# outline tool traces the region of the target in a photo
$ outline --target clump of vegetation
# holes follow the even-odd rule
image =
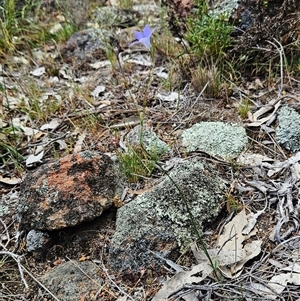
[[[202,64],[213,61],[215,62],[215,64],[224,62],[226,58],[226,50],[231,46],[232,42],[231,35],[233,27],[228,22],[228,16],[225,14],[216,14],[213,12],[209,12],[207,2],[197,0],[196,3],[197,8],[195,14],[188,20],[186,37],[187,41],[191,43],[192,47],[191,47],[193,54],[196,54]]]
[[[61,26],[56,30],[50,30],[54,25],[52,20],[41,20],[41,18],[46,18],[41,14],[39,14],[40,1],[34,0],[28,0],[21,4],[23,5],[18,4],[16,0],[3,0],[0,6],[0,54],[4,55],[12,52],[16,49],[29,48],[35,47],[50,40],[59,41],[68,39],[72,33],[76,32],[76,26],[70,21],[62,22]]]
[[[194,89],[198,92],[203,92],[204,97],[212,98],[219,97],[221,93],[221,74],[217,67],[214,65],[207,67],[202,67],[200,64],[198,67],[192,74],[191,82]]]
[[[250,110],[250,101],[247,99],[243,99],[241,103],[238,107],[238,112],[241,117],[241,118],[246,119],[248,116],[248,114]]]
[[[190,50],[193,57],[196,57],[198,61],[198,67],[192,73],[192,83],[198,92],[205,88],[207,97],[219,97],[220,95],[222,83],[221,82],[221,74],[224,70],[228,70],[228,66],[231,66],[227,59],[226,51],[232,44],[232,40],[231,35],[233,27],[229,23],[227,14],[217,14],[211,11],[209,11],[207,2],[197,0],[195,12],[188,20],[187,25],[187,32],[185,37],[191,46]]]
[[[119,4],[122,9],[132,9],[134,3],[133,0],[119,0]]]
[[[151,175],[154,170],[156,166],[157,161],[159,161],[160,157],[155,150],[148,152],[140,146],[136,146],[134,147],[130,147],[126,153],[119,153],[118,156],[122,171],[130,182],[137,182],[141,178],[146,177]]]
[[[20,144],[22,140],[22,136],[18,130],[13,127],[8,127],[4,129],[0,128],[0,147],[1,159],[0,163],[4,165],[4,166],[13,165],[15,169],[16,169],[20,171],[22,168],[22,162],[24,161],[24,157],[22,155],[19,151]]]

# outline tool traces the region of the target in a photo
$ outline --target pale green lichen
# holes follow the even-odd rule
[[[233,14],[231,13],[238,8],[239,2],[236,0],[223,0],[223,1],[215,3],[213,6],[212,13],[217,16],[221,15],[222,14],[229,15]]]
[[[245,129],[238,125],[232,125],[221,122],[201,122],[184,131],[182,135],[182,144],[188,152],[198,151],[202,151],[210,155],[220,157],[225,160],[230,160],[239,156],[241,152],[245,149],[248,141]]]
[[[161,140],[151,128],[147,127],[145,127],[137,126],[129,132],[126,138],[127,138],[128,143],[132,146],[142,145],[146,150],[149,153],[154,153],[158,155],[158,156],[162,156],[168,153],[171,153],[171,149],[165,142]]]
[[[170,179],[167,176],[162,182],[151,191],[140,196],[128,204],[120,208],[118,212],[117,223],[117,228],[113,238],[113,243],[120,245],[125,240],[129,237],[132,239],[137,239],[146,233],[154,230],[163,233],[167,232],[176,236],[177,241],[182,251],[197,237],[194,231],[186,205],[182,196]],[[180,165],[177,169],[171,172],[170,176],[174,181],[186,198],[189,207],[197,223],[198,231],[202,233],[202,227],[204,222],[208,222],[217,216],[222,207],[221,205],[224,195],[225,184],[217,175],[211,166],[200,162],[197,158]]]
[[[1,217],[9,213],[10,211],[10,210],[9,206],[4,204],[0,204],[0,217]]]
[[[283,145],[287,149],[295,152],[300,150],[300,115],[292,108],[286,106],[281,108],[278,115],[279,125],[276,130],[276,138],[279,144]]]

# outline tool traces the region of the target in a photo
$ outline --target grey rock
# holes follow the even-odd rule
[[[126,9],[122,9],[116,6],[103,6],[105,7],[100,7],[95,10],[93,18],[93,21],[103,27],[107,28],[112,26],[123,27],[128,27],[135,26],[141,18],[141,14],[138,11]]]
[[[287,149],[295,152],[300,150],[300,115],[292,108],[285,106],[280,109],[278,115],[279,124],[276,130],[276,138],[279,144],[283,145]]]
[[[88,11],[89,1],[87,0],[56,0],[57,4],[63,11],[66,16],[75,24],[79,27],[86,23],[88,19]]]
[[[101,288],[103,281],[99,276],[99,269],[94,263],[87,261],[82,262],[76,261],[69,261],[54,268],[49,272],[42,276],[40,280],[59,300],[70,301],[87,300],[91,300],[91,295],[95,295]]]
[[[110,46],[116,40],[112,37],[112,33],[106,30],[102,29],[95,29],[91,28],[89,29],[83,30],[75,33],[62,45],[60,51],[63,58],[66,63],[74,64],[75,70],[83,69],[88,70],[94,70],[91,64],[92,64],[98,61],[105,60],[107,56],[106,53]]]
[[[196,223],[198,231],[202,231],[203,223],[212,221],[218,214],[222,208],[223,192],[226,186],[224,182],[213,169],[213,167],[195,158],[191,160],[178,165],[169,175],[175,182],[181,192],[179,192],[170,178],[165,177],[162,182],[150,191],[144,194],[139,196],[134,200],[120,208],[117,213],[116,230],[112,239],[112,246],[110,250],[109,261],[112,268],[116,270],[132,269],[133,270],[153,264],[161,265],[161,261],[154,256],[150,251],[156,252],[161,256],[174,260],[178,259],[179,251],[184,251],[196,237],[191,219],[182,194],[184,195]]]
[[[151,128],[147,127],[143,127],[143,128],[139,125],[135,127],[125,136],[127,141],[130,146],[138,146],[142,144],[146,151],[150,153],[151,154],[155,154],[161,156],[162,156],[168,153],[171,153],[171,149],[165,142],[161,140]]]
[[[30,252],[38,252],[46,249],[47,245],[49,242],[50,238],[48,233],[46,232],[41,231],[37,230],[30,230],[27,235],[26,239],[26,243],[27,251]]]
[[[54,161],[42,165],[32,172],[29,172],[20,186],[20,192],[19,202],[16,209],[21,228],[27,230],[35,229],[38,230],[52,230],[75,226],[83,222],[92,220],[101,215],[103,211],[111,207],[115,197],[121,196],[123,189],[123,179],[117,164],[108,156],[97,152],[85,151],[77,154],[65,156],[58,161]]]
[[[224,0],[221,2],[217,2],[212,5],[211,13],[218,15],[224,14],[228,16],[230,16],[233,12],[233,11],[237,9],[239,5],[239,1],[237,0]]]
[[[229,160],[238,157],[241,153],[246,147],[248,141],[245,129],[238,125],[232,125],[221,122],[202,122],[192,126],[192,127],[188,129],[183,131],[182,136],[182,144],[188,152],[198,151],[202,151],[210,155],[214,156],[218,156],[225,160]]]

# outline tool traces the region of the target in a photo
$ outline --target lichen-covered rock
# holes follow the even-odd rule
[[[75,24],[79,27],[81,26],[88,21],[88,17],[89,17],[88,13],[88,9],[89,1],[87,0],[56,0],[57,3],[59,8],[61,8],[65,16],[66,16]]]
[[[122,9],[116,6],[104,6],[102,7],[98,7],[94,12],[93,21],[103,27],[105,26],[107,28],[112,26],[117,27],[126,27],[135,26],[141,18],[141,14],[138,11],[126,9]]]
[[[202,151],[209,154],[213,156],[218,156],[225,160],[229,160],[238,157],[241,153],[246,147],[248,141],[245,129],[238,125],[232,125],[220,122],[202,122],[192,126],[192,127],[188,129],[183,131],[182,138],[182,144],[188,152],[198,151]]]
[[[166,154],[171,152],[171,148],[163,141],[162,141],[150,127],[143,127],[143,128],[139,125],[135,127],[125,136],[127,141],[130,146],[138,146],[142,144],[146,151],[150,153],[151,154],[156,154],[160,156],[162,156]]]
[[[28,232],[26,239],[26,247],[28,252],[39,252],[45,250],[49,244],[49,243],[51,240],[48,233],[43,231],[35,230],[33,229]]]
[[[101,29],[94,29],[90,28],[90,29],[83,30],[75,33],[61,46],[60,52],[66,63],[70,63],[75,71],[80,69],[87,70],[93,70],[92,64],[98,61],[105,60],[106,58],[107,43],[114,42],[110,40],[114,40],[111,33],[109,31]]]
[[[279,124],[276,130],[276,138],[279,144],[283,145],[287,149],[295,152],[300,150],[300,116],[294,109],[287,106],[285,106],[279,110],[278,116]]]
[[[134,269],[154,263],[161,263],[150,251],[156,252],[161,256],[174,260],[178,258],[179,250],[183,251],[196,238],[190,216],[185,203],[183,196],[184,195],[196,222],[198,231],[201,233],[203,223],[211,221],[217,216],[222,207],[222,202],[224,194],[225,184],[210,165],[201,162],[196,158],[179,165],[174,171],[170,172],[171,179],[167,177],[157,186],[152,190],[144,194],[139,196],[134,200],[119,209],[117,213],[116,229],[112,241],[112,246],[110,250],[110,265],[114,270]],[[173,180],[180,190],[180,193],[172,181]]]
[[[122,181],[115,164],[108,156],[97,152],[86,151],[73,155],[69,155],[57,161],[42,165],[37,169],[27,175],[20,187],[21,192],[17,209],[21,228],[25,229],[54,230],[77,225],[85,221],[93,220],[96,217],[100,216],[102,212],[112,206],[114,197],[120,195],[122,190]]]
[[[41,277],[40,281],[60,300],[68,301],[89,300],[95,299],[90,296],[95,296],[100,289],[103,282],[103,279],[99,277],[99,268],[93,263],[89,261],[80,262],[78,261],[69,261],[54,268]]]

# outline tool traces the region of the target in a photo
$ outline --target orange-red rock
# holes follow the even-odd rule
[[[41,166],[26,176],[20,188],[20,198],[17,210],[21,228],[26,229],[53,230],[77,225],[85,221],[89,221],[101,215],[103,211],[112,206],[114,197],[120,195],[122,188],[122,181],[115,163],[106,155],[97,152],[85,151],[74,155],[69,155],[57,161],[45,164]]]

